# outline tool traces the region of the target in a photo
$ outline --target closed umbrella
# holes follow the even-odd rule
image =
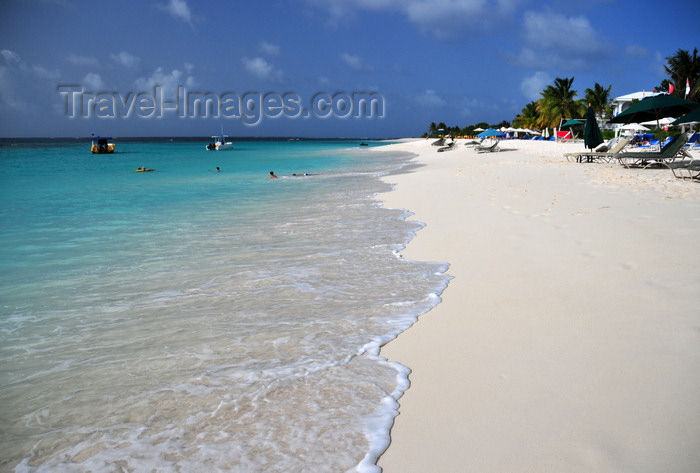
[[[592,149],[603,143],[602,134],[598,125],[593,108],[589,106],[586,113],[586,119],[584,133],[584,143],[586,148]]]
[[[657,122],[657,128],[659,119],[667,117],[679,117],[699,107],[700,103],[695,102],[668,95],[663,94],[645,98],[627,109],[611,119],[609,123],[639,123],[653,120]]]

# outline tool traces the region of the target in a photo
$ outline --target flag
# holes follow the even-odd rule
[[[672,95],[675,89],[674,85],[671,83],[669,83],[668,89],[668,93]]]
[[[690,89],[689,78],[686,79],[685,97],[686,99],[688,95],[690,91]]]

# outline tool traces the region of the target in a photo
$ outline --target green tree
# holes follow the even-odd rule
[[[584,100],[585,104],[589,104],[594,109],[596,116],[602,118],[605,110],[608,106],[610,101],[610,93],[612,89],[612,84],[606,88],[596,82],[593,89],[589,88],[585,90],[585,98]]]
[[[667,63],[665,70],[669,76],[670,82],[674,84],[675,89],[672,95],[680,97],[684,97],[690,100],[695,100],[700,97],[700,58],[698,55],[698,49],[694,48],[692,55],[688,50],[679,49],[674,56],[666,57]],[[690,91],[687,97],[685,97],[686,81],[688,81],[690,86]]]
[[[659,92],[668,93],[671,82],[669,79],[663,79],[661,83],[656,87],[654,89],[655,92]]]
[[[534,128],[538,126],[539,116],[539,112],[537,109],[537,103],[533,101],[529,103],[524,107],[519,115],[515,118],[513,122],[513,126],[517,128]]]
[[[542,98],[538,101],[538,105],[537,109],[540,114],[540,118],[538,124],[542,127],[558,127],[562,118],[571,118],[582,117],[585,112],[585,108],[580,101],[574,100],[578,93],[571,88],[575,77],[571,78],[556,78],[553,85],[548,85],[541,94]]]

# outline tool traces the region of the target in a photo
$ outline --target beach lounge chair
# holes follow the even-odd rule
[[[436,146],[444,146],[445,144],[445,138],[440,138],[437,140],[430,144]]]
[[[684,147],[687,149],[700,149],[700,144],[698,143],[698,139],[700,136],[700,132],[695,132],[688,140]]]
[[[456,148],[454,140],[445,146],[440,148],[436,151],[441,152],[442,152],[454,149]]]
[[[691,179],[700,182],[700,157],[690,157],[692,158],[666,164],[671,170],[676,178],[683,179]]]
[[[496,141],[492,144],[487,146],[483,145],[477,146],[474,148],[478,154],[479,153],[492,152],[501,151],[498,147],[499,143],[500,142]]]
[[[612,140],[605,146],[610,148],[606,151],[604,150],[598,151],[602,146],[593,151],[580,152],[576,153],[569,153],[565,154],[566,159],[571,162],[597,162],[611,162],[614,158],[616,154],[620,152],[629,144],[630,140],[629,138],[622,138],[613,145]]]
[[[681,134],[663,147],[659,152],[623,152],[617,153],[614,157],[621,164],[626,167],[639,167],[646,168],[655,165],[663,165],[671,168],[670,163],[692,157],[683,148],[688,139],[687,135]]]

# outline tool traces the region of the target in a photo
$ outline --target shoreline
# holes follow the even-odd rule
[[[479,154],[459,143],[456,150],[440,153],[423,138],[390,145],[390,149],[415,152],[412,171],[383,177],[395,189],[379,197],[387,208],[407,208],[425,226],[401,253],[406,259],[449,262],[452,279],[442,295],[442,302],[380,350],[382,356],[411,368],[410,387],[399,400],[400,407],[391,432],[391,443],[377,464],[385,473],[440,472],[556,472],[697,471],[700,461],[695,444],[700,435],[697,364],[700,352],[697,333],[698,271],[692,245],[700,227],[700,187],[695,183],[675,179],[669,169],[626,169],[617,164],[572,164],[563,159],[566,152],[583,150],[583,144],[518,141],[502,141],[502,152]]]

